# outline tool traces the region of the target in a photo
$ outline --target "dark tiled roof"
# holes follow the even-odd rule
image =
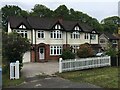
[[[24,24],[29,30],[31,27],[27,21],[26,22],[26,18],[13,16],[12,17],[8,17],[10,18],[8,19],[10,23],[10,27],[13,28],[18,28],[19,25]]]
[[[118,38],[113,35],[109,33],[105,33],[107,32],[103,33],[106,35],[109,40],[118,40],[120,38]]]
[[[95,29],[93,29],[93,28],[84,23],[81,23],[77,21],[71,21],[61,20],[54,18],[43,18],[30,16],[30,17],[25,18],[21,17],[10,17],[9,19],[11,28],[15,28],[19,27],[20,24],[24,24],[27,28],[32,29],[41,29],[48,30],[52,29],[53,26],[58,22],[61,24],[66,31],[72,31],[75,25],[79,25],[84,32],[90,32]]]

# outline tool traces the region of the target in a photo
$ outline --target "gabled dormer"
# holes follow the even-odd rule
[[[98,34],[96,30],[94,29],[90,32],[93,34]]]
[[[26,30],[27,28],[27,27],[24,23],[20,23],[17,27],[19,29]]]
[[[79,32],[83,31],[79,24],[77,23],[73,28],[74,31],[79,31]]]
[[[55,30],[63,30],[63,27],[59,21],[53,25],[52,29]]]
[[[22,24],[22,25],[19,26],[19,29],[26,29],[26,26]]]

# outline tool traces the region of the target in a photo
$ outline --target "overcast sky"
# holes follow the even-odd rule
[[[97,19],[97,20],[101,21],[101,20],[110,16],[117,16],[118,14],[118,4],[119,0],[5,0],[1,2],[0,8],[4,6],[5,5],[16,5],[23,9],[24,10],[30,11],[34,6],[36,4],[41,4],[46,6],[52,10],[55,10],[59,5],[63,5],[63,4],[67,6],[69,8],[67,9],[73,8],[74,10],[81,11],[84,13],[86,13],[90,16]]]

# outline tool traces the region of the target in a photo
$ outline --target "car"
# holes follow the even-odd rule
[[[104,52],[100,52],[95,55],[96,56],[105,56],[105,53]]]

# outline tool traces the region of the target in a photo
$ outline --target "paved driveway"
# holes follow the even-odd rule
[[[43,73],[49,75],[51,75],[57,72],[58,72],[58,62],[56,61],[48,61],[50,62],[38,63],[34,63],[30,62],[32,63],[27,63],[23,64],[23,67],[21,71],[23,76],[28,77],[34,77],[36,75],[42,74]]]
[[[27,78],[25,82],[20,85],[11,87],[9,88],[102,88],[98,86],[97,86],[87,83],[82,83],[72,82],[68,80],[58,77],[53,77],[47,76],[49,77],[43,78],[37,77]]]

